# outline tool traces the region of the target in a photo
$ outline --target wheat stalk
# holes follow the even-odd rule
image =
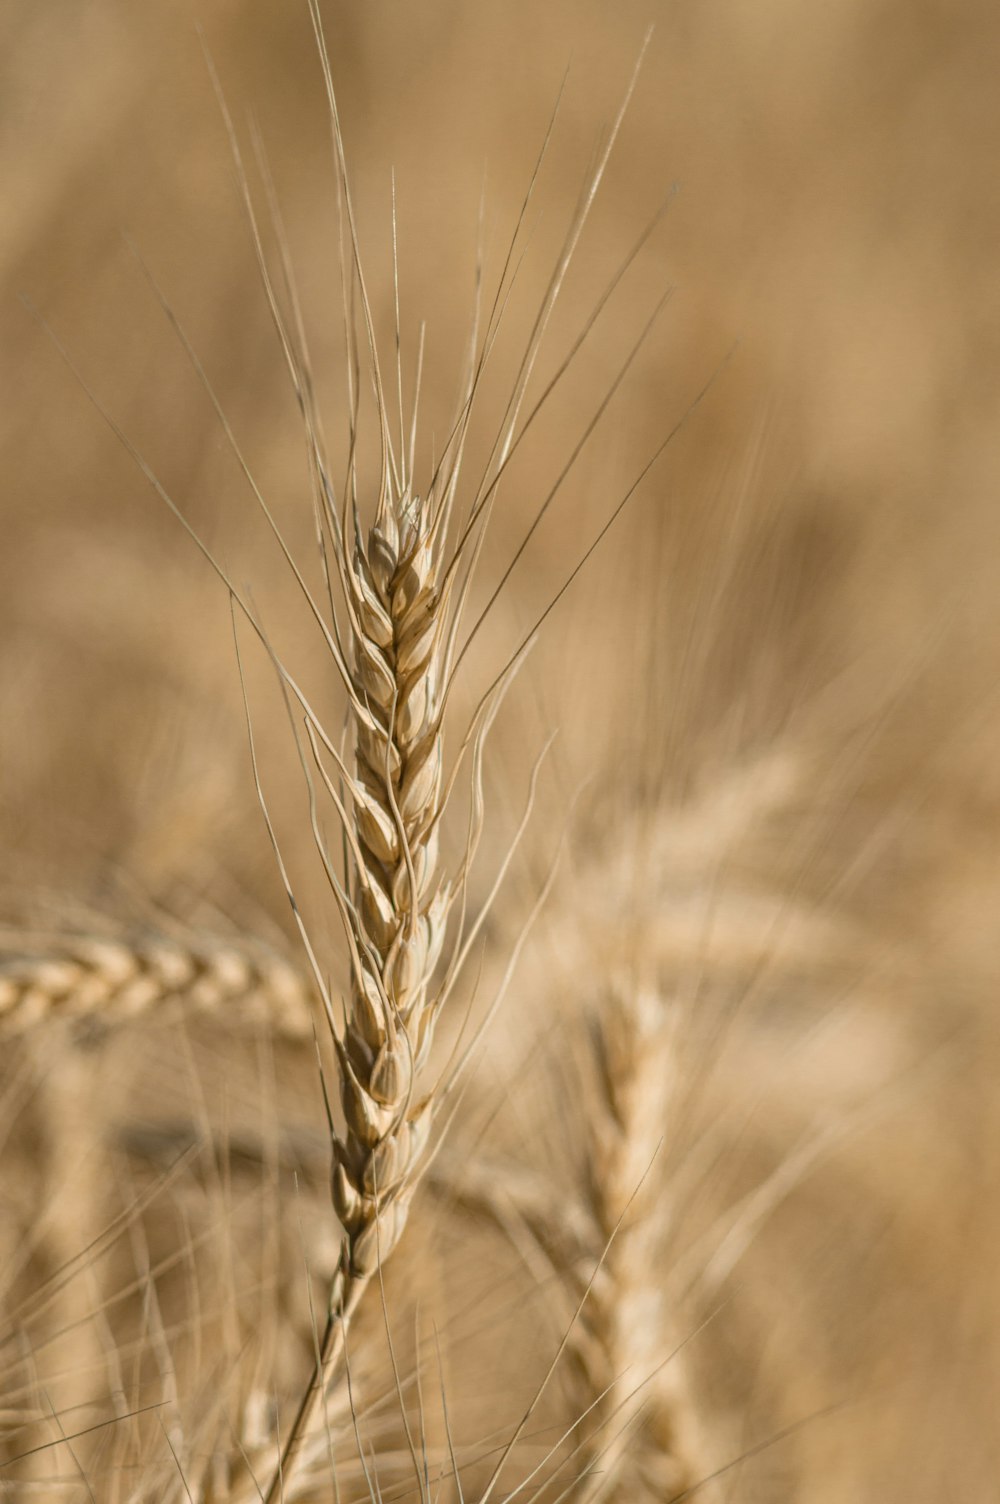
[[[306,423],[316,482],[316,517],[332,624],[326,626],[286,548],[274,530],[327,642],[347,696],[351,765],[272,651],[287,701],[303,712],[309,752],[299,749],[309,788],[313,834],[349,947],[350,983],[341,1008],[335,1008],[304,923],[299,923],[331,1029],[338,1065],[343,1126],[331,1122],[333,1204],[344,1234],[312,1378],[296,1414],[263,1504],[293,1496],[310,1454],[303,1441],[318,1425],[352,1312],[402,1236],[435,1115],[465,1058],[428,1092],[421,1083],[439,1017],[496,894],[496,883],[475,921],[466,923],[467,880],[483,824],[482,756],[492,719],[533,635],[529,634],[485,693],[468,726],[452,774],[445,778],[443,730],[454,676],[487,613],[651,328],[650,319],[476,624],[460,642],[462,620],[501,478],[521,437],[588,333],[592,320],[518,432],[520,414],[541,341],[601,179],[634,86],[634,76],[587,186],[543,298],[480,484],[463,516],[456,514],[456,496],[476,391],[496,333],[513,241],[481,346],[474,328],[465,391],[442,457],[425,487],[415,486],[416,400],[407,444],[398,353],[399,439],[393,442],[360,251],[333,82],[317,4],[309,3],[323,68],[350,255],[342,257],[351,410],[348,472],[339,509],[323,451],[304,342],[289,337],[274,297],[247,193],[245,197],[262,273]],[[352,314],[356,277],[382,449],[379,487],[370,524],[362,521],[357,470],[358,358]],[[439,846],[442,822],[464,754],[470,763],[470,815],[464,856],[455,871],[443,871]],[[343,835],[342,871],[332,862],[316,813],[316,777],[336,810]],[[292,893],[267,811],[254,754],[258,791],[290,899]],[[439,970],[456,899],[459,916],[446,962]],[[343,622],[334,608],[335,583],[345,604]],[[627,258],[619,278],[647,239],[648,230]],[[533,774],[525,821],[535,797]]]

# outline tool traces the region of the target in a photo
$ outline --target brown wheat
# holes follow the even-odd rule
[[[17,1033],[59,1021],[93,1024],[102,1028],[140,1018],[177,998],[192,1012],[244,1027],[263,1027],[276,1038],[296,1042],[312,1039],[314,1008],[310,987],[297,968],[280,954],[248,938],[176,937],[153,933],[98,936],[83,933],[19,934],[10,936],[0,948],[0,1033]]]

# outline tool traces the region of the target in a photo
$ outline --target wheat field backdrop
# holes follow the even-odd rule
[[[991,1501],[998,1490],[1000,1375],[1000,855],[1000,279],[997,272],[1000,18],[986,2],[505,1],[205,0],[148,5],[10,4],[0,20],[3,548],[0,552],[0,1153],[0,1497],[57,1501],[730,1501]],[[343,134],[333,131],[318,17]]]

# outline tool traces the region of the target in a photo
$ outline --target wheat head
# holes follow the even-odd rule
[[[312,1040],[315,1007],[311,987],[298,968],[278,952],[246,936],[170,935],[150,931],[107,935],[66,932],[38,934],[20,932],[0,943],[0,1038],[63,1021],[106,1028],[143,1017],[176,999],[191,1013],[243,1027],[262,1026],[275,1038],[293,1043]]]

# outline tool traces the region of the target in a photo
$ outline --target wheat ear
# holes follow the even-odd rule
[[[335,1137],[334,1206],[345,1230],[340,1287],[333,1295],[334,1306],[346,1300],[352,1284],[367,1279],[391,1252],[404,1225],[413,1175],[429,1132],[429,1108],[415,1098],[415,1076],[426,1060],[441,999],[429,986],[442,946],[451,894],[438,869],[438,836],[443,774],[440,657],[449,590],[439,592],[433,544],[433,510],[406,494],[382,506],[364,546],[359,531],[346,577],[350,591],[355,670],[355,739],[354,960],[350,1001],[337,1043],[345,1128]]]
[[[585,1200],[603,1256],[590,1285],[570,1347],[579,1382],[578,1405],[588,1416],[584,1456],[591,1472],[580,1498],[658,1502],[684,1494],[700,1477],[694,1465],[700,1451],[685,1375],[685,1358],[668,1312],[659,1255],[670,1201],[660,1175],[661,1151],[673,1117],[679,1080],[675,1019],[661,989],[630,975],[615,979],[591,1025],[598,1089],[585,1120]]]
[[[313,1038],[314,991],[298,969],[276,951],[241,937],[230,939],[192,935],[179,938],[157,934],[114,936],[57,933],[30,937],[20,933],[8,951],[0,941],[0,1037],[61,1020],[92,1023],[104,1027],[146,1015],[172,999],[181,999],[194,1013],[265,1027],[273,1037],[297,1042]]]
[[[705,1487],[705,1444],[689,1393],[685,1355],[671,1311],[661,1255],[670,1220],[670,1188],[663,1171],[663,1150],[675,1116],[682,1076],[678,1059],[677,1016],[662,988],[628,974],[612,978],[589,1017],[588,1057],[575,1081],[578,1164],[578,1193],[570,1196],[548,1176],[502,1159],[439,1157],[431,1175],[440,1196],[488,1218],[523,1251],[524,1238],[561,1283],[567,1327],[564,1342],[573,1411],[580,1419],[563,1467],[577,1478],[568,1494],[578,1503],[661,1504]]]
[[[327,872],[345,920],[352,974],[341,1019],[330,1018],[338,1063],[343,1126],[332,1126],[332,1199],[344,1233],[315,1375],[288,1439],[280,1474],[267,1498],[294,1496],[298,1447],[320,1411],[345,1325],[367,1284],[386,1261],[402,1234],[438,1099],[421,1097],[417,1081],[431,1051],[435,1025],[463,952],[460,940],[435,983],[452,904],[461,891],[475,840],[475,829],[460,872],[444,875],[439,856],[439,829],[448,793],[444,778],[442,721],[447,683],[446,654],[453,621],[451,574],[438,568],[452,486],[448,474],[426,499],[389,484],[366,536],[354,511],[352,549],[337,549],[350,636],[353,770],[308,726],[314,763],[343,817],[349,872],[343,884],[326,856]],[[474,816],[479,807],[481,725],[474,754]],[[325,761],[334,758],[345,793],[338,793]]]

